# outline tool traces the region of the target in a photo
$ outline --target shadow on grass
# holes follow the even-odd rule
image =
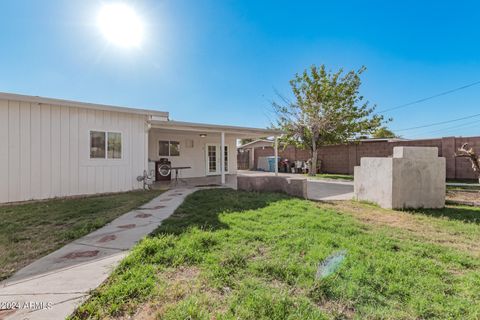
[[[457,220],[465,222],[470,223],[480,224],[480,208],[475,207],[461,206],[457,206],[451,205],[446,207],[442,209],[419,209],[410,211],[416,214],[421,214],[433,217],[446,218],[452,220]]]
[[[152,237],[159,234],[171,234],[178,235],[193,227],[210,230],[225,229],[230,227],[219,220],[219,213],[239,212],[267,207],[274,202],[290,198],[289,196],[278,193],[263,193],[260,198],[256,192],[237,191],[232,189],[209,189],[198,191],[188,196],[180,207],[178,207],[172,216],[162,222],[162,224],[152,233]]]

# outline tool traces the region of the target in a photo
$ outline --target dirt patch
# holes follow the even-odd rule
[[[107,235],[103,237],[96,242],[100,243],[104,243],[112,241],[116,239],[117,237],[118,236],[111,234],[113,235]]]
[[[141,213],[139,214],[138,214],[134,217],[139,218],[147,218],[152,216],[152,214]]]
[[[85,258],[97,256],[99,252],[99,250],[91,250],[89,251],[80,251],[68,253],[68,254],[61,258],[68,259]]]
[[[339,301],[328,300],[328,301],[323,302],[316,305],[322,310],[332,316],[333,319],[353,319],[355,315],[355,310],[353,307],[346,304],[342,303]]]
[[[164,205],[156,205],[158,206],[150,207],[140,207],[135,210],[154,210],[161,209],[167,207]]]
[[[223,293],[209,287],[201,276],[201,272],[197,267],[191,266],[182,266],[175,269],[162,272],[159,276],[160,280],[159,281],[164,283],[165,290],[162,290],[160,294],[152,298],[152,300],[138,308],[138,310],[135,315],[130,318],[138,320],[160,319],[168,309],[181,301],[191,295],[200,293],[206,295],[213,301],[221,301],[225,298]]]
[[[480,191],[456,190],[448,190],[446,195],[446,199],[450,201],[460,201],[479,202],[480,204]]]
[[[117,228],[124,229],[131,229],[136,227],[136,224],[126,224],[128,225],[123,225],[117,226]]]
[[[480,256],[480,246],[477,245],[480,238],[476,239],[471,239],[464,237],[453,231],[452,232],[435,226],[428,222],[418,219],[415,215],[405,212],[385,209],[352,201],[343,201],[341,202],[336,202],[317,204],[321,207],[328,208],[351,215],[360,221],[373,228],[386,226],[401,229],[408,233],[395,233],[394,236],[400,239],[412,239],[412,236],[425,241],[465,251],[476,256]]]

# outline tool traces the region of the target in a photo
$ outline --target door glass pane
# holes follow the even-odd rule
[[[224,164],[225,172],[228,172],[228,146],[225,146],[224,153]]]
[[[159,156],[169,156],[169,141],[159,141]]]
[[[179,146],[179,142],[175,141],[170,141],[170,156],[179,156],[180,154]]]
[[[212,173],[216,172],[216,146],[208,146],[207,153],[208,151],[208,170],[211,174]]]
[[[95,131],[91,131],[90,134],[90,158],[105,158],[105,132]]]
[[[108,158],[111,159],[121,159],[121,133],[108,132]]]

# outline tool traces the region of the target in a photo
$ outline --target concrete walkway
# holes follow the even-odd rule
[[[128,254],[128,250],[134,246],[138,241],[158,227],[163,220],[169,217],[184,200],[186,196],[200,189],[185,187],[170,190],[137,209],[125,214],[98,230],[63,247],[20,270],[10,278],[0,284],[0,303],[12,302],[18,305],[19,309],[8,311],[0,311],[0,319],[43,319],[47,320],[64,319],[73,312],[76,307],[88,298],[89,292],[105,281],[116,265]]]

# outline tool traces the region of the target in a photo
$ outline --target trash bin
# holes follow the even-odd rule
[[[277,164],[280,159],[280,157],[275,158],[274,156],[269,156],[271,157],[267,157],[267,158],[269,169],[268,171],[273,172],[275,172],[275,161],[277,161]]]

